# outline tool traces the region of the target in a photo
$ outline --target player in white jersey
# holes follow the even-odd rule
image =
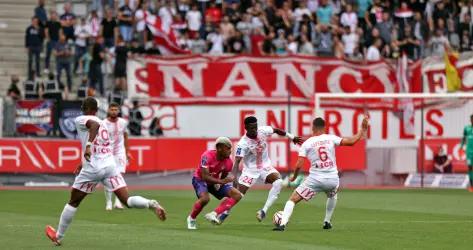
[[[258,179],[262,180],[266,183],[273,185],[269,192],[267,200],[262,209],[258,210],[256,216],[257,220],[261,222],[266,216],[267,211],[277,199],[282,187],[283,182],[278,171],[273,167],[270,159],[269,159],[267,139],[275,133],[281,136],[286,136],[292,140],[296,144],[302,143],[302,138],[291,134],[281,129],[268,126],[264,126],[258,127],[257,120],[255,117],[251,116],[244,119],[246,134],[242,137],[238,143],[233,168],[234,176],[237,176],[238,168],[242,160],[243,162],[243,169],[240,177],[237,183],[234,183],[235,187],[238,183],[238,189],[244,195],[251,186],[255,184]],[[222,223],[228,215],[229,211],[226,211],[219,215],[217,224]]]
[[[306,159],[310,160],[310,166],[309,175],[300,186],[297,187],[285,205],[281,221],[282,222],[273,229],[275,231],[284,231],[286,226],[293,211],[295,204],[299,203],[303,199],[307,201],[320,192],[325,192],[327,196],[326,211],[323,227],[323,229],[332,229],[331,218],[335,208],[337,199],[337,193],[339,185],[339,177],[336,163],[335,146],[352,146],[362,138],[366,133],[368,129],[368,118],[365,116],[362,122],[362,128],[355,136],[341,138],[337,136],[325,134],[325,121],[321,118],[314,119],[313,124],[313,136],[305,141],[302,145],[299,151],[299,156],[293,177],[291,179],[292,182],[297,176]]]
[[[130,157],[128,143],[128,138],[127,127],[128,123],[125,119],[118,117],[120,110],[120,105],[116,103],[111,103],[108,108],[108,115],[104,122],[109,132],[109,136],[112,144],[112,150],[116,165],[119,171],[123,175],[126,170],[126,166]],[[106,210],[108,211],[112,210],[112,196],[113,192],[104,188],[106,200]],[[114,207],[118,209],[123,209],[123,206],[118,198],[119,197],[115,197]]]
[[[60,245],[67,229],[71,222],[81,202],[88,194],[93,192],[98,183],[102,183],[105,188],[114,192],[121,202],[132,208],[148,208],[154,211],[160,220],[166,220],[166,215],[165,211],[156,200],[150,200],[140,196],[129,196],[126,184],[123,178],[116,167],[112,153],[112,149],[108,131],[102,120],[95,116],[98,109],[98,103],[93,97],[87,97],[82,104],[82,110],[84,114],[76,118],[75,123],[82,146],[84,154],[82,158],[82,164],[72,186],[70,200],[65,206],[61,214],[57,232],[52,226],[47,225],[45,231],[48,238],[56,245]]]

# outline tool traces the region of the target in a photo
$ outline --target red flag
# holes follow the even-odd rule
[[[160,17],[154,15],[150,15],[146,17],[147,28],[149,28],[154,37],[154,44],[158,47],[162,55],[177,54],[190,54],[190,51],[182,49],[177,43],[177,39],[174,33],[170,27],[163,27],[165,26],[161,21]]]

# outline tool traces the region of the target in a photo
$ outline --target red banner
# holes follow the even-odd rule
[[[463,173],[467,171],[466,161],[466,157],[460,146],[461,142],[461,138],[443,138],[439,139],[424,139],[424,158],[423,156],[424,163],[424,172],[432,172],[434,165],[433,159],[441,146],[452,161],[453,173]],[[421,171],[421,169],[418,170]]]
[[[131,98],[147,98],[164,103],[260,103],[264,104],[286,103],[290,94],[292,103],[310,103],[315,92],[348,92],[390,93],[398,91],[395,68],[383,61],[372,63],[364,63],[306,56],[266,57],[232,56],[224,57],[193,56],[169,58],[157,57],[148,57],[129,60],[127,72],[128,76],[128,93]],[[420,63],[415,63],[408,69],[416,75],[412,77],[412,91],[420,91],[421,82],[420,69]]]
[[[82,152],[79,141],[73,140],[66,140],[0,139],[0,173],[71,173],[80,164]],[[213,147],[215,140],[207,139],[186,139],[182,138],[176,139],[133,139],[129,141],[132,158],[126,172],[152,172],[193,169],[198,165],[201,154],[206,150]],[[365,145],[364,141],[359,143],[354,147],[337,148],[337,163],[340,171],[362,171],[366,168]],[[288,141],[284,139],[272,139],[268,145],[271,161],[280,171],[288,171],[287,161],[290,156],[291,168],[295,164],[297,157],[297,147],[291,146],[291,154],[288,156]]]

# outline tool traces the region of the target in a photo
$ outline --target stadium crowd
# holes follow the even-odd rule
[[[178,45],[194,54],[207,53],[215,55],[226,53],[260,55],[276,55],[299,54],[372,61],[397,57],[404,52],[412,61],[427,56],[443,56],[445,44],[458,51],[471,51],[473,31],[472,25],[473,1],[433,0],[305,0],[298,1],[268,0],[228,0],[224,1],[192,0],[97,0],[87,1],[89,10],[87,16],[76,16],[70,3],[66,2],[62,13],[56,13],[55,8],[46,8],[44,0],[40,0],[25,36],[25,45],[28,49],[28,71],[31,80],[34,74],[41,76],[40,53],[45,52],[44,72],[55,72],[59,85],[71,90],[73,74],[84,76],[83,83],[105,96],[104,77],[115,78],[115,89],[122,92],[126,87],[126,60],[135,53],[159,53],[153,42],[152,35],[144,20],[149,15],[153,14],[161,17],[161,22],[170,26],[175,34]],[[51,71],[51,55],[55,55],[56,69]],[[66,72],[66,85],[61,82],[62,70]]]

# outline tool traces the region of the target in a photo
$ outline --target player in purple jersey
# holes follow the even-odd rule
[[[196,222],[196,217],[208,203],[210,199],[209,194],[211,194],[219,200],[226,197],[215,210],[205,215],[205,218],[214,224],[218,225],[221,222],[217,219],[217,215],[221,214],[222,212],[231,208],[241,199],[242,195],[237,189],[232,187],[231,182],[233,182],[234,178],[233,176],[228,174],[232,171],[233,162],[229,157],[231,153],[232,145],[230,139],[223,137],[219,137],[216,141],[216,150],[207,150],[202,154],[201,161],[193,176],[192,183],[198,199],[194,204],[191,212],[187,218],[188,229],[197,229]]]

